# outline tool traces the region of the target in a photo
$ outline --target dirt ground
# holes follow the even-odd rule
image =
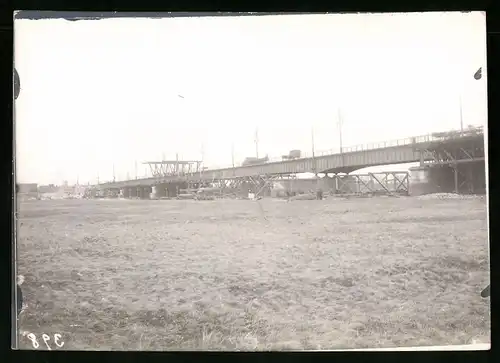
[[[33,332],[42,343],[41,334],[60,334],[66,350],[246,350],[327,349],[464,344],[474,341],[490,343],[490,316],[489,299],[481,299],[480,292],[489,282],[486,204],[484,200],[423,200],[416,198],[380,198],[285,202],[268,199],[258,201],[231,200],[207,201],[71,200],[22,202],[18,212],[19,273],[25,275],[23,287],[27,308],[20,314],[20,348],[33,349],[30,340],[21,333]]]

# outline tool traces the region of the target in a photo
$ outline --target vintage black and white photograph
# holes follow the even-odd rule
[[[490,296],[488,205],[486,21],[484,12],[437,12],[433,13],[335,14],[169,14],[154,18],[131,16],[64,18],[14,18],[15,242],[16,254],[15,330],[18,350],[217,351],[404,349],[486,350],[490,348]]]

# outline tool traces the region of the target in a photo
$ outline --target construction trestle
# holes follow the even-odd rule
[[[103,195],[136,199],[161,199],[176,198],[180,195],[184,195],[201,192],[212,195],[216,198],[245,198],[252,194],[256,197],[290,197],[298,194],[313,193],[320,191],[331,194],[409,194],[409,172],[381,172],[379,173],[355,174],[354,175],[342,174],[327,175],[311,179],[299,179],[294,175],[261,175],[253,177],[238,177],[226,180],[216,179],[209,182],[202,180],[187,180],[175,182],[159,182],[152,186],[146,186],[128,187],[120,189],[106,189]]]

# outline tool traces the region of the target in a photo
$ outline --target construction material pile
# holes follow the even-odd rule
[[[302,200],[316,200],[317,198],[315,194],[311,194],[311,193],[309,194],[301,194],[290,197],[289,201]]]
[[[179,194],[177,197],[177,199],[181,199],[185,200],[190,199],[195,199],[195,194]]]
[[[423,200],[432,200],[439,199],[443,200],[448,199],[468,199],[466,200],[476,199],[481,200],[485,198],[485,195],[462,194],[450,193],[434,193],[432,194],[428,194],[419,196],[416,198]]]
[[[204,188],[199,188],[198,191],[200,193],[212,193],[221,194],[222,192],[222,188],[210,187],[202,187]]]
[[[195,199],[198,200],[215,200],[215,196],[212,195],[198,194]]]

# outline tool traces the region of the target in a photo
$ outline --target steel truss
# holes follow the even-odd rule
[[[378,173],[374,173],[351,175],[336,175],[332,178],[336,180],[336,185],[339,187],[335,189],[335,194],[353,194],[357,195],[370,194],[405,195],[409,194],[409,172],[380,172]]]
[[[242,190],[242,189],[245,184],[249,186],[251,190],[253,190],[256,197],[262,196],[264,191],[268,188],[271,189],[273,183],[280,180],[292,180],[296,179],[296,175],[281,175],[263,174],[263,175],[239,177],[235,177],[228,179],[213,179],[209,181],[197,180],[190,180],[188,183],[188,189],[195,191],[200,188],[213,188],[220,189],[219,196],[223,198],[229,197],[229,198],[241,196],[247,192]]]
[[[280,180],[285,180],[285,176],[281,175],[277,175],[265,174],[263,175],[259,175],[258,178],[252,178],[252,183],[256,186],[257,190],[258,191],[254,194],[256,198],[261,196],[263,192],[266,188],[271,189],[274,182],[276,182]]]
[[[192,190],[196,190],[202,188],[206,188],[211,186],[210,183],[202,180],[189,180],[187,181],[188,189]]]
[[[202,172],[201,161],[185,161],[175,160],[173,161],[154,161],[144,162],[145,165],[149,165],[153,177],[183,176],[188,174]]]
[[[272,185],[275,181],[283,179],[283,176],[279,175],[263,174],[264,175],[241,177],[234,178],[222,181],[221,187],[227,189],[227,196],[235,196],[241,194],[243,185],[246,184],[251,186],[253,190],[256,197],[262,196],[263,192],[268,188],[270,189]]]
[[[429,157],[431,160],[424,162],[431,164],[439,164],[446,165],[484,160],[485,154],[484,144],[480,144],[477,142],[461,143],[460,147],[459,145],[437,144],[432,144],[421,151],[427,160]]]
[[[407,195],[409,191],[409,172],[380,172],[374,173],[351,175],[335,175],[332,177],[325,176],[325,178],[336,180],[332,191],[336,194],[358,194],[356,195],[370,194]],[[267,188],[270,194],[273,183],[280,181],[294,180],[298,180],[295,174],[285,175],[261,174],[263,175],[240,177],[236,177],[229,179],[213,179],[208,181],[200,179],[196,179],[186,180],[187,186],[186,192],[195,192],[201,188],[209,188],[220,189],[217,191],[212,191],[216,197],[225,198],[232,198],[245,195],[247,191],[242,190],[245,184],[254,192],[255,197],[260,197],[264,195]],[[321,179],[317,179],[318,183],[321,183]]]

